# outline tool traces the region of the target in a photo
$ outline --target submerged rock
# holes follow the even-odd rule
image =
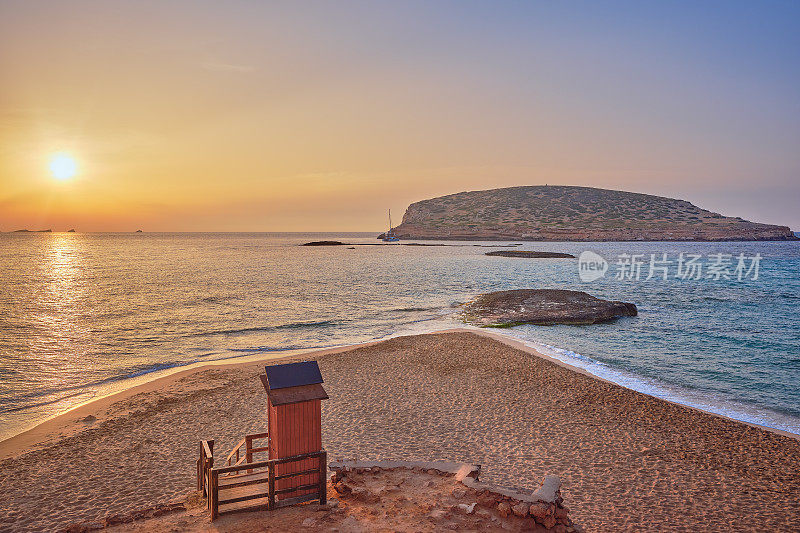
[[[575,258],[573,254],[555,252],[535,251],[511,250],[502,250],[498,251],[485,252],[485,255],[490,256],[513,257],[518,258]]]
[[[465,321],[471,324],[484,327],[510,327],[522,324],[548,325],[559,324],[585,325],[612,320],[622,316],[636,316],[638,311],[634,304],[618,301],[612,301],[600,299],[581,291],[546,289],[519,289],[484,294],[465,304],[462,316]]]

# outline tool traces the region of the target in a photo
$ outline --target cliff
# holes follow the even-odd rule
[[[416,202],[409,206],[400,225],[393,232],[402,239],[501,240],[580,241],[661,241],[798,240],[788,227],[750,222],[737,217],[727,217],[700,208],[687,201],[643,194],[586,187],[564,186],[525,186],[489,190],[464,192]]]

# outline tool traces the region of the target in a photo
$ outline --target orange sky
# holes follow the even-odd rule
[[[294,3],[112,2],[4,2],[0,10],[0,232],[19,228],[92,231],[372,231],[384,228],[389,207],[398,221],[409,202],[452,192],[525,184],[569,184],[614,188],[682,198],[721,213],[800,228],[798,65],[796,29],[776,10],[748,16],[731,13],[727,25],[719,23],[720,13],[679,11],[672,17],[628,7],[613,19],[587,5],[579,14],[555,7],[461,3]],[[78,175],[64,182],[53,180],[47,165],[55,152],[68,152],[78,161]],[[739,38],[749,44],[747,52],[737,50]]]

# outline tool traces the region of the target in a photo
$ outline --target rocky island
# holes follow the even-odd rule
[[[581,291],[546,289],[518,289],[483,294],[464,305],[461,315],[467,323],[483,327],[510,327],[523,324],[546,325],[562,324],[577,325],[585,325],[608,321],[624,316],[636,316],[638,312],[635,304],[618,301],[612,301],[600,299]]]
[[[535,251],[513,250],[501,250],[499,251],[485,252],[485,256],[494,256],[518,258],[576,258],[572,254],[556,252]]]
[[[751,222],[738,217],[728,217],[702,209],[686,201],[644,194],[585,187],[544,185],[515,187],[459,193],[416,202],[409,206],[400,225],[392,230],[401,239],[496,240],[561,241],[765,241],[798,239],[788,227]]]

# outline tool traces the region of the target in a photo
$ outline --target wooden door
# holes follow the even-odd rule
[[[270,459],[278,459],[308,453],[321,451],[321,400],[311,400],[302,402],[277,406],[269,405],[269,449]],[[276,481],[275,489],[284,489],[319,482],[319,458],[314,458],[276,466],[276,475],[315,469],[314,473],[302,475]],[[278,500],[317,493],[317,489],[306,489],[283,495],[278,495]]]

